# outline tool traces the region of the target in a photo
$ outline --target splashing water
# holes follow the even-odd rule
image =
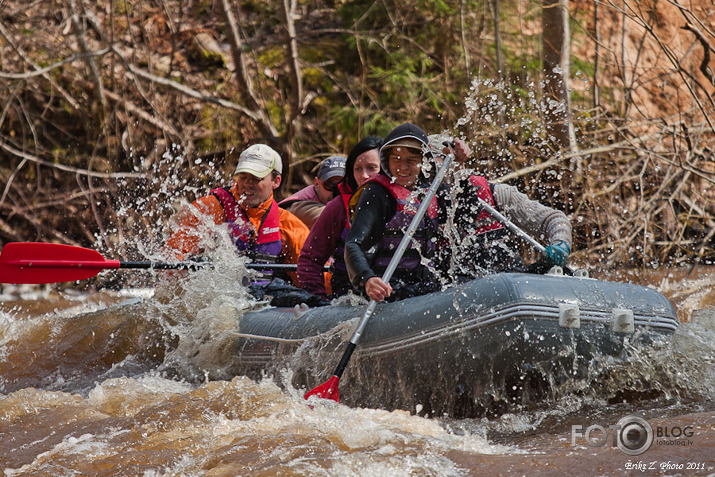
[[[465,419],[419,417],[420,408],[407,412],[352,408],[341,405],[307,407],[301,395],[306,390],[292,388],[290,368],[256,381],[231,375],[234,344],[242,315],[257,305],[242,284],[253,276],[236,255],[225,226],[206,225],[205,244],[215,268],[188,273],[153,272],[133,297],[103,291],[104,299],[84,304],[64,294],[51,309],[29,314],[14,305],[0,311],[0,464],[7,476],[42,475],[270,475],[464,475],[505,473],[505,469],[534,476],[546,472],[535,463],[546,454],[553,472],[571,471],[587,459],[604,474],[622,473],[627,457],[608,447],[582,450],[569,445],[569,425],[600,419],[607,423],[624,414],[642,414],[656,422],[695,423],[697,444],[712,438],[715,379],[715,310],[701,303],[715,275],[688,282],[693,286],[686,299],[689,317],[670,340],[648,347],[630,346],[631,360],[626,362],[606,357],[595,362],[583,379],[563,382],[553,379],[539,403],[512,403],[501,414]],[[161,244],[174,225],[168,218],[187,206],[192,196],[201,196],[224,181],[214,162],[193,163],[175,146],[150,167],[159,171],[142,182],[122,182],[117,218],[127,224],[109,232],[130,231],[118,244],[98,235],[96,247],[117,254],[163,260]],[[478,171],[496,176],[512,171],[513,163],[525,160],[517,136],[530,136],[529,148],[542,156],[552,155],[544,127],[531,112],[545,110],[533,91],[514,91],[490,80],[475,79],[466,102],[467,113],[456,127],[478,132],[460,135],[476,151]],[[648,458],[712,462],[707,446],[649,451]],[[302,346],[299,354],[307,360],[315,350],[349,334],[347,327]],[[503,389],[496,383],[490,397],[503,400]],[[33,300],[47,302],[56,298],[41,293]],[[197,183],[185,179],[184,168],[190,168]],[[358,307],[364,303],[351,297],[343,299]],[[672,281],[661,287],[666,292]]]
[[[208,473],[238,475],[259,471],[266,474],[327,475],[361,474],[373,470],[381,475],[467,475],[509,464],[522,466],[543,454],[566,466],[584,455],[569,444],[571,424],[612,423],[625,414],[642,414],[654,423],[669,422],[675,425],[694,422],[697,443],[704,438],[713,406],[715,338],[713,309],[695,306],[690,323],[684,323],[670,341],[648,348],[633,347],[630,362],[604,359],[581,381],[558,384],[536,405],[515,405],[499,416],[466,419],[424,418],[406,412],[351,408],[341,405],[306,407],[301,390],[290,387],[290,372],[286,369],[280,389],[269,376],[257,382],[243,377],[221,376],[230,366],[230,337],[241,317],[239,308],[249,303],[235,281],[237,275],[213,271],[183,277],[176,293],[124,299],[119,305],[98,305],[95,311],[65,314],[61,309],[38,317],[20,318],[11,310],[0,315],[2,362],[33,361],[26,376],[21,367],[4,365],[0,372],[6,385],[0,398],[0,437],[0,455],[6,475],[66,475],[75,471],[96,475],[204,475]],[[626,460],[617,450],[588,448],[601,453],[596,465],[617,471]],[[703,459],[701,448],[695,445],[668,459]],[[647,456],[656,460],[659,450],[655,447]]]

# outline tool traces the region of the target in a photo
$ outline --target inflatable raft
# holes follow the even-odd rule
[[[525,402],[539,398],[540,385],[581,378],[597,361],[607,358],[627,359],[631,346],[648,346],[671,335],[680,326],[675,310],[667,298],[652,289],[636,285],[596,280],[583,275],[505,273],[483,277],[444,291],[396,302],[379,304],[363,333],[362,338],[340,384],[342,403],[353,406],[405,410],[439,416],[467,417],[480,415],[502,402]],[[233,372],[257,378],[268,375],[289,379],[294,387],[310,389],[324,381],[330,376],[364,310],[364,306],[333,305],[311,309],[270,307],[248,312],[239,319],[239,333],[234,345]]]

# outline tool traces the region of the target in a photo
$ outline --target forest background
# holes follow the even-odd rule
[[[180,204],[228,182],[240,152],[251,143],[267,142],[281,153],[287,172],[278,195],[284,196],[310,183],[320,161],[329,155],[344,154],[365,134],[385,135],[395,125],[413,121],[430,133],[448,132],[467,141],[474,152],[473,167],[491,180],[511,183],[533,198],[565,211],[574,223],[575,262],[601,269],[706,263],[715,259],[715,97],[715,4],[709,0],[237,0],[0,0],[0,245],[12,241],[43,241],[93,247],[116,259],[136,259],[160,247],[169,218]]]

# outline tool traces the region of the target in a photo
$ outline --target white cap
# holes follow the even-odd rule
[[[240,154],[238,163],[236,168],[235,173],[247,172],[261,179],[265,177],[274,170],[282,175],[282,162],[279,154],[272,148],[264,144],[256,144],[247,148]]]

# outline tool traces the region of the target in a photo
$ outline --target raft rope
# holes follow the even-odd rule
[[[354,325],[354,320],[349,320],[346,322],[342,322],[333,328],[321,333],[303,338],[292,339],[269,336],[227,331],[230,335],[241,338],[255,339],[260,340],[273,341],[281,343],[302,343],[306,341],[325,338],[324,337],[343,332],[346,325],[350,330]]]
[[[245,338],[263,340],[279,342],[284,343],[301,343],[307,340],[309,338],[291,339],[259,335],[250,334],[234,332],[228,332],[233,336],[241,338]]]

